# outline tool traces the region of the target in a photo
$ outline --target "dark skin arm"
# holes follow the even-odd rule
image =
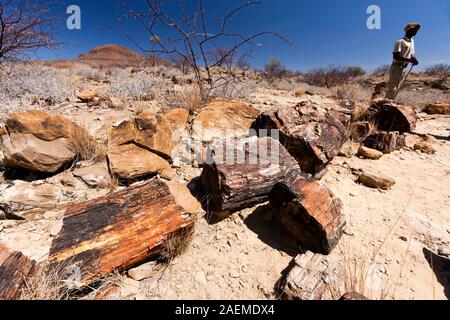
[[[419,62],[416,57],[413,57],[410,59],[403,58],[398,52],[394,52],[393,55],[394,59],[398,61],[411,63],[415,66],[419,64]]]

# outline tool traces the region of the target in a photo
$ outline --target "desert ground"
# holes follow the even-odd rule
[[[247,78],[213,91],[207,103],[198,96],[191,75],[160,61],[154,61],[133,65],[140,57],[116,46],[105,46],[71,61],[13,63],[1,69],[0,102],[0,169],[0,263],[17,263],[14,281],[0,277],[0,284],[14,288],[2,291],[0,298],[29,299],[190,299],[304,299],[313,289],[290,283],[303,280],[294,277],[293,270],[306,269],[304,279],[319,274],[315,279],[321,299],[338,299],[347,292],[358,292],[369,299],[408,300],[447,300],[450,296],[450,165],[450,93],[445,83],[440,88],[432,87],[437,78],[424,73],[412,74],[396,101],[383,104],[406,106],[414,115],[414,127],[401,133],[405,144],[375,156],[363,156],[359,150],[363,140],[352,136],[354,125],[368,111],[376,84],[387,80],[387,73],[356,76],[344,84],[330,87],[308,84],[302,75],[291,75],[269,81],[254,71],[248,72]],[[328,255],[319,256],[322,264],[305,266],[298,262],[305,256],[305,249],[277,219],[279,213],[266,199],[219,218],[190,187],[203,174],[203,163],[176,163],[166,149],[176,145],[166,133],[177,128],[182,136],[196,136],[204,151],[218,129],[231,129],[245,137],[258,115],[286,110],[294,106],[307,106],[348,115],[346,129],[349,134],[313,180],[343,203],[339,213],[345,222],[337,243]],[[81,238],[90,232],[92,221],[82,220],[68,224],[68,220],[84,213],[103,215],[113,211],[108,201],[96,212],[93,208],[97,199],[116,196],[128,202],[127,192],[156,180],[169,185],[171,196],[162,191],[149,206],[163,212],[181,206],[193,221],[171,222],[175,232],[189,225],[189,233],[171,244],[167,220],[139,220],[144,226],[133,226],[135,217],[125,218],[117,228],[111,223],[103,235],[94,235],[91,244]],[[150,247],[148,254],[133,256],[109,269],[103,265],[101,277],[92,276],[81,286],[66,277],[66,269],[52,270],[48,263],[54,258],[73,264],[69,257],[89,246],[97,250],[113,246],[125,260],[130,246]],[[150,142],[139,140],[127,126],[136,119],[141,120],[143,129],[151,118]],[[363,173],[393,181],[388,188],[367,186],[359,180]],[[149,228],[163,234],[157,241],[135,232]],[[78,130],[73,143],[62,133]],[[54,253],[67,242],[71,244],[70,250]],[[106,237],[112,228],[120,241]],[[369,120],[370,128],[363,138],[377,130]],[[195,121],[203,121],[204,131],[198,130]],[[111,65],[101,63],[115,59],[121,63]],[[339,271],[330,271],[328,266],[339,265]],[[32,109],[46,113],[29,114]],[[308,211],[312,217],[318,212]]]

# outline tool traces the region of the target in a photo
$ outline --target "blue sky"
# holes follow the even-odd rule
[[[265,0],[263,4],[241,13],[232,20],[231,25],[232,29],[245,33],[270,30],[280,33],[292,43],[291,47],[272,37],[259,38],[260,45],[253,54],[252,65],[260,69],[271,56],[278,58],[290,69],[303,71],[332,64],[339,65],[358,65],[370,71],[383,64],[389,64],[391,60],[391,53],[394,42],[403,36],[403,28],[409,21],[417,21],[424,26],[416,38],[416,49],[418,58],[422,63],[422,67],[437,63],[450,63],[450,0],[347,0],[343,1],[325,0]],[[112,43],[122,44],[132,49],[139,50],[123,35],[126,31],[141,43],[148,43],[148,36],[141,27],[131,21],[118,21],[118,17],[123,11],[116,6],[115,1],[101,0],[94,1],[84,0],[66,0],[67,5],[74,4],[80,6],[82,14],[81,30],[68,30],[64,28],[65,22],[62,18],[58,39],[69,43],[64,48],[57,51],[40,51],[37,57],[45,59],[55,59],[72,58],[96,46]],[[205,0],[207,10],[218,16],[242,2],[238,0]],[[366,21],[369,16],[366,12],[369,5],[378,5],[381,9],[381,30],[369,30],[366,26]],[[137,6],[144,0],[129,0],[130,5]],[[64,14],[64,8],[59,8],[58,14]]]

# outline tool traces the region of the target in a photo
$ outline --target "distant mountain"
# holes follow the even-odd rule
[[[67,60],[51,61],[49,64],[56,66],[65,67],[77,62],[88,65],[95,68],[123,67],[138,66],[143,64],[148,65],[169,65],[166,61],[156,57],[142,55],[121,45],[113,44],[108,44],[94,48],[87,53],[81,54],[78,58],[71,60]]]

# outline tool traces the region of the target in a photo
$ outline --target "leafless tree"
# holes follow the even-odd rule
[[[55,28],[58,17],[51,14],[50,9],[51,2],[45,3],[43,1],[23,0],[0,0],[0,63],[6,60],[21,58],[26,54],[34,51],[40,48],[48,48],[60,45],[54,39]]]
[[[135,43],[140,49],[149,54],[155,54],[175,57],[179,64],[186,66],[195,74],[195,80],[202,97],[207,97],[213,90],[226,85],[245,75],[244,69],[248,66],[247,60],[256,45],[255,41],[262,36],[274,36],[287,43],[285,39],[277,33],[272,31],[264,31],[247,35],[234,31],[229,31],[230,20],[244,10],[262,4],[260,0],[243,3],[226,13],[220,18],[206,9],[204,0],[190,0],[188,6],[185,0],[178,0],[179,12],[175,14],[169,14],[167,8],[169,2],[162,0],[145,0],[146,8],[145,12],[134,11],[128,4],[118,1],[119,5],[127,11],[120,19],[131,18],[137,20],[145,29],[149,36],[150,46],[142,46],[132,36],[128,35],[129,39]]]

